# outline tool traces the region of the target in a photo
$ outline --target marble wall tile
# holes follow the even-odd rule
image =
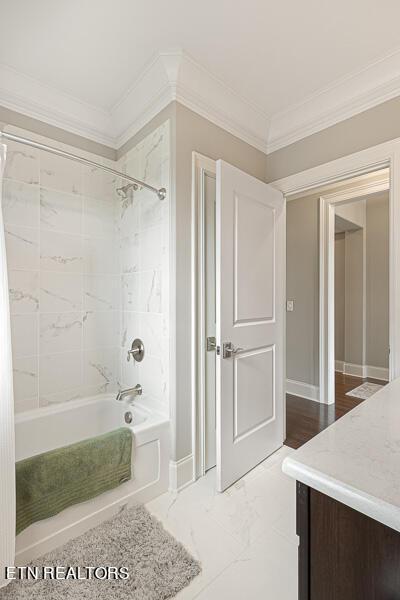
[[[127,361],[127,349],[121,349],[120,359],[121,369],[121,387],[124,389],[128,388],[133,387],[139,383],[142,384],[141,371],[143,363],[138,363],[135,361]]]
[[[85,235],[90,236],[113,238],[115,232],[116,222],[116,208],[114,203],[110,200],[102,200],[85,196],[84,201],[84,231]]]
[[[39,151],[35,149],[27,147],[22,144],[10,141],[7,141],[7,154],[4,175],[4,177],[10,179],[31,184],[39,184]]]
[[[66,352],[50,355],[40,359],[39,370],[39,382],[40,380],[39,393],[41,398],[50,394],[63,392],[81,387],[83,383],[83,356],[81,351],[74,352]]]
[[[121,318],[121,328],[120,345],[126,352],[130,349],[132,342],[134,339],[142,336],[142,315],[131,311],[123,311]],[[144,348],[147,354],[147,347]]]
[[[59,392],[52,393],[46,394],[41,394],[38,399],[39,406],[41,407],[53,405],[80,399],[90,395],[84,387],[80,385],[80,387],[75,388]]]
[[[9,270],[8,276],[9,282],[10,306],[10,310],[11,314],[24,313],[31,313],[39,311],[39,272],[29,271]]]
[[[163,255],[165,254],[166,250],[164,235],[164,227],[160,225],[145,230],[139,234],[138,244],[140,247],[140,269],[143,270],[152,270],[150,269],[161,270],[163,263]]]
[[[3,189],[2,206],[4,222],[7,225],[15,225],[33,227],[39,227],[40,197],[40,189],[38,185],[32,185],[11,180],[3,179]]]
[[[83,168],[80,163],[46,152],[40,152],[40,182],[41,186],[50,189],[57,190],[73,194],[83,194]]]
[[[139,304],[140,310],[145,312],[160,313],[162,312],[162,299],[161,295],[162,285],[162,275],[161,271],[152,270],[154,271],[145,271],[140,273],[139,300]]]
[[[163,365],[161,359],[151,356],[147,356],[145,360],[141,363],[141,384],[143,388],[143,393],[159,399],[161,402],[165,403],[167,396],[167,378],[163,368]]]
[[[140,191],[140,228],[142,231],[147,228],[162,224],[164,213],[164,200],[162,203],[155,194],[145,189]]]
[[[102,393],[113,391],[117,389],[119,378],[119,348],[104,348],[84,352],[84,386],[95,386]]]
[[[116,199],[117,195],[116,189],[122,185],[121,180],[119,177],[113,174],[94,167],[84,166],[83,169],[83,177],[84,195],[90,197],[111,202]]]
[[[40,242],[40,263],[42,271],[82,272],[84,263],[83,258],[83,245],[81,236],[49,231],[42,231]]]
[[[38,359],[35,355],[30,357],[25,357],[17,358],[13,360],[14,397],[17,402],[19,402],[25,399],[30,399],[38,396]]]
[[[89,311],[118,310],[120,305],[121,287],[120,277],[117,275],[84,275],[84,310]]]
[[[84,349],[97,349],[103,347],[118,347],[120,332],[120,316],[119,311],[87,312],[83,315],[83,345]]]
[[[40,309],[42,313],[51,312],[80,311],[83,307],[83,275],[79,273],[74,273],[50,271],[42,271],[40,277]]]
[[[118,198],[116,208],[117,213],[116,218],[117,229],[121,237],[127,237],[139,231],[140,225],[140,200],[142,192],[131,189],[127,192],[127,198]]]
[[[82,196],[53,190],[46,189],[42,187],[40,191],[40,224],[42,229],[47,229],[61,232],[77,234],[81,233],[82,226],[83,201]]]
[[[81,349],[82,345],[82,331],[83,313],[77,312],[69,313],[44,313],[40,314],[40,338],[39,345],[40,355],[46,355],[61,352],[67,352]]]
[[[165,325],[165,316],[161,314],[141,313],[140,316],[140,336],[144,343],[147,355],[159,358],[162,358],[166,353],[168,357],[168,336]]]
[[[110,275],[118,273],[118,252],[117,245],[114,240],[110,240],[98,238],[94,238],[84,237],[84,272],[86,273]]]
[[[11,319],[11,327],[12,349],[13,359],[37,355],[38,353],[38,313],[32,313],[28,314],[13,315]]]
[[[140,242],[141,236],[140,232],[129,236],[121,238],[119,242],[120,256],[120,268],[122,273],[130,273],[138,271],[140,268],[140,258],[142,250]]]
[[[39,267],[39,230],[27,227],[22,227],[14,225],[5,225],[5,235],[7,262],[9,269],[18,269],[37,270]]]
[[[140,285],[141,273],[128,273],[122,275],[121,279],[122,291],[122,311],[135,311],[140,310],[141,305],[140,302]]]

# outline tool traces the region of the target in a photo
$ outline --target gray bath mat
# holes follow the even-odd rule
[[[374,394],[378,391],[384,386],[370,382],[366,382],[361,385],[357,387],[346,393],[346,395],[357,398],[364,399],[364,400],[368,398]]]
[[[165,600],[173,597],[201,572],[200,565],[162,526],[142,505],[123,511],[115,517],[91,530],[54,551],[43,556],[32,564],[41,568],[45,566],[81,567],[81,573],[86,573],[86,567],[125,567],[129,572],[129,579],[95,580],[50,580],[46,579],[13,581],[0,592],[0,600],[155,600]],[[102,577],[105,570],[97,569],[96,574]]]

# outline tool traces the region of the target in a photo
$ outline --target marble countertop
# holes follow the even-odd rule
[[[286,474],[311,487],[400,532],[400,377],[389,384],[334,423],[284,460],[282,469]]]

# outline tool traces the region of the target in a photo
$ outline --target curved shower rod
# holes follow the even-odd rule
[[[23,144],[72,160],[94,167],[104,170],[122,178],[132,183],[133,187],[138,186],[149,190],[156,194],[160,200],[164,200],[166,196],[166,188],[156,188],[147,183],[106,166],[62,150],[25,138],[12,134],[0,131],[0,143],[2,138],[8,139],[8,140]]]

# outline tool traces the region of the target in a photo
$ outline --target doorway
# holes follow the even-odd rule
[[[389,266],[390,228],[389,169],[384,169],[334,185],[321,187],[310,193],[295,196],[287,203],[287,443],[296,448],[384,385],[389,378]]]
[[[284,258],[285,204],[282,194],[267,184],[220,160],[215,162],[194,153],[193,186],[193,255],[194,289],[193,332],[194,379],[193,400],[193,436],[196,441],[195,454],[196,478],[216,466],[216,486],[219,492],[224,490],[282,446],[284,434],[284,391],[283,382],[284,360]]]

